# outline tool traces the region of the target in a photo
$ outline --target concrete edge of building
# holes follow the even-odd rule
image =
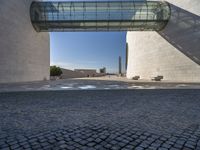
[[[199,38],[200,36],[200,27],[197,22],[200,22],[200,4],[199,0],[195,0],[192,2],[188,2],[188,0],[168,0],[171,6],[171,17],[169,22],[165,29],[158,33],[156,32],[127,32],[128,54],[127,78],[131,79],[135,76],[140,76],[141,79],[151,80],[152,77],[163,76],[165,81],[174,82],[200,82],[200,50],[199,52],[200,42]]]
[[[50,39],[48,33],[37,33],[34,29],[31,23],[30,18],[30,5],[33,0],[5,0],[0,2],[0,33],[1,31],[0,38],[0,43],[1,47],[0,52],[1,57],[0,62],[0,83],[18,82],[35,81],[45,80],[49,80],[50,75],[49,71],[50,61]]]

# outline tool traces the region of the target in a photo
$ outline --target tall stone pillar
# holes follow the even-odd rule
[[[29,11],[30,13],[30,7],[32,0],[1,0],[0,3],[0,63],[0,83],[15,82],[33,81],[40,80],[49,80],[50,51],[50,42],[48,33],[37,33],[34,29],[31,23],[30,16]]]
[[[158,32],[127,32],[128,54],[128,58],[127,77],[131,78],[134,76],[139,76],[143,79],[151,80],[149,78],[160,75],[164,76],[164,80],[172,81],[177,82],[200,82],[200,18],[200,0],[166,0],[170,3],[171,9],[171,17],[166,27],[162,31]]]

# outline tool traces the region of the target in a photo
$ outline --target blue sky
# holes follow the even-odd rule
[[[51,44],[51,65],[56,65],[68,69],[76,69],[80,68],[91,69],[98,69],[106,66],[108,72],[113,73],[118,72],[118,57],[121,56],[123,63],[123,71],[125,67],[126,44],[126,32],[55,32],[50,34]]]
[[[55,33],[50,33],[51,42],[51,65],[57,65],[69,69],[85,68],[94,69],[98,69],[102,67],[106,67],[109,72],[117,72],[118,68],[118,57],[122,55],[123,69],[125,64],[126,36],[126,32],[59,32]]]

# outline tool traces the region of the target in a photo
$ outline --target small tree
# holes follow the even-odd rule
[[[50,66],[50,76],[60,76],[62,73],[62,71],[60,67],[54,66]]]

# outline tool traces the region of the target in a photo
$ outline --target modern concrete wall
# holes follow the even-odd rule
[[[0,83],[9,82],[14,82],[33,81],[40,80],[49,79],[50,54],[50,50],[49,43],[50,42],[48,33],[37,33],[32,26],[29,13],[30,9],[30,5],[32,0],[1,0],[0,3],[0,63]]]
[[[87,77],[87,75],[83,73],[76,71],[65,69],[61,68],[62,70],[62,76],[61,74],[62,79],[75,78],[80,78]]]
[[[67,69],[61,68],[62,72],[61,78],[63,79],[76,78],[92,77],[99,77],[104,76],[107,74],[105,73],[97,73],[96,70],[84,69],[75,69],[74,71]]]
[[[171,18],[166,28],[158,33],[156,32],[127,32],[128,54],[128,60],[127,77],[131,78],[138,75],[143,79],[149,79],[154,76],[163,75],[165,80],[173,81],[188,82],[200,82],[200,23],[200,0],[168,0],[171,6],[172,11]]]

